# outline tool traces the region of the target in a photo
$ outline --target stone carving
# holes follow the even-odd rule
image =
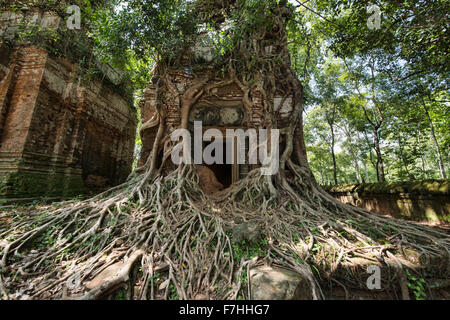
[[[242,125],[245,118],[245,114],[242,107],[223,107],[217,106],[207,107],[197,106],[192,109],[190,117],[190,122],[192,123],[195,121],[202,121],[202,126],[237,126]]]
[[[198,165],[197,167],[197,171],[199,178],[199,184],[203,191],[207,194],[213,194],[224,189],[224,187],[217,179],[213,171],[212,170],[205,166]]]

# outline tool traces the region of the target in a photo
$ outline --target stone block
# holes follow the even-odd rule
[[[266,266],[263,266],[251,269],[249,277],[251,290],[251,300],[311,300],[312,298],[311,290],[307,280],[299,274],[293,271],[285,269]]]
[[[13,198],[24,198],[44,196],[70,196],[82,193],[86,190],[84,181],[90,176],[95,176],[111,185],[122,183],[131,171],[137,122],[136,112],[131,102],[113,87],[99,80],[91,80],[89,84],[79,85],[75,75],[77,66],[69,61],[51,57],[45,50],[30,46],[10,47],[3,44],[0,48],[7,56],[0,59],[0,70],[4,70],[0,85],[0,105],[2,125],[0,129],[0,174],[1,178],[0,197]],[[47,22],[57,24],[50,14]]]

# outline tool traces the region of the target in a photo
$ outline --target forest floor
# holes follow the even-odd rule
[[[349,287],[344,287],[338,282],[331,281],[328,279],[323,279],[319,282],[323,292],[323,297],[328,300],[395,300],[402,299],[402,292],[391,287],[387,287],[381,290],[368,290],[363,288]],[[11,204],[0,206],[0,226],[9,225],[13,220],[13,216],[18,215],[23,217],[36,215],[40,212],[45,212],[54,210],[59,207],[76,206],[81,199],[77,198],[67,202],[35,201],[29,204],[25,203]],[[440,300],[450,300],[450,295],[449,286],[442,286],[442,281],[446,282],[449,279],[437,279],[438,282],[434,288],[432,284],[429,288],[421,287],[418,293],[429,299]],[[450,223],[440,223],[424,221],[420,222],[411,222],[414,224],[430,227],[434,230],[450,235]],[[361,265],[358,265],[359,262],[354,265],[347,265],[336,272],[341,272],[354,275],[368,267],[363,260]],[[414,293],[417,293],[418,287],[408,278],[408,286],[411,285],[411,298],[414,298]],[[117,299],[123,299],[126,294],[121,291],[114,296],[108,298]],[[164,299],[164,294],[162,293],[154,297]]]

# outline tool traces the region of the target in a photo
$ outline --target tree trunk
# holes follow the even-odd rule
[[[358,153],[355,153],[352,147],[350,147],[349,150],[351,157],[352,157],[356,175],[359,183],[364,183],[364,180],[361,174],[361,173],[358,161]],[[350,143],[351,146],[353,145],[353,141],[350,129],[348,127],[344,127],[345,132],[349,143]]]
[[[357,179],[359,183],[364,183],[364,180],[361,174],[358,162],[358,158],[356,156],[354,160],[355,174],[356,172]]]
[[[334,184],[338,186],[337,175],[337,169],[335,153],[335,137],[334,126],[336,114],[336,105],[332,104],[331,117],[328,113],[327,109],[326,116],[327,122],[330,128],[331,134],[331,150],[333,165],[333,176]]]
[[[440,172],[442,179],[446,179],[446,174],[443,161],[441,154],[440,148],[436,137],[433,122],[429,114],[429,113],[428,109],[424,100],[422,99],[423,106],[429,123],[432,137],[433,140],[435,145],[439,163]]]
[[[422,146],[420,135],[420,129],[418,126],[417,133],[417,141],[419,149],[421,159],[423,175],[424,177],[428,178],[428,174],[426,172],[426,163]]]
[[[400,136],[398,136],[398,141],[400,157],[400,161],[402,162],[405,169],[407,175],[409,179],[411,179],[413,178],[408,168],[408,164],[406,159],[404,155],[403,148],[403,147]]]
[[[370,178],[368,172],[366,163],[363,160],[362,164],[363,162],[363,166],[365,174],[365,182],[368,183],[370,182]]]
[[[380,145],[378,128],[374,127],[373,129],[374,143],[374,147],[377,157],[377,163],[376,167],[377,171],[377,176],[378,182],[383,182],[385,181],[385,177],[383,160]]]
[[[337,185],[338,185],[337,174],[337,169],[335,153],[335,137],[334,128],[332,124],[330,124],[331,133],[332,139],[331,144],[331,148],[333,164],[333,174],[334,184]]]

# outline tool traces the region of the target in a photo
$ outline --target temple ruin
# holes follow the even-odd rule
[[[3,41],[0,45],[0,198],[30,198],[39,196],[56,197],[77,195],[92,189],[97,190],[116,185],[125,180],[131,171],[133,159],[136,128],[137,124],[136,111],[130,99],[125,97],[118,88],[122,85],[113,69],[104,65],[103,79],[93,80],[84,83],[77,77],[78,67],[70,58],[56,58],[43,49],[30,44],[11,45]],[[44,27],[57,28],[61,19],[55,14],[33,10],[20,18],[36,20]],[[2,15],[0,32],[4,39],[14,32],[17,17],[7,12]]]
[[[189,111],[187,128],[192,134],[195,120],[201,122],[203,133],[209,129],[219,129],[224,137],[224,158],[228,156],[229,150],[238,146],[234,138],[226,135],[226,129],[245,130],[249,128],[263,128],[263,113],[265,103],[263,89],[257,89],[246,94],[231,76],[224,79],[218,79],[207,82],[212,91],[202,95]],[[184,58],[183,68],[169,70],[167,74],[168,81],[173,84],[173,91],[168,94],[164,100],[166,113],[165,126],[170,130],[180,127],[182,119],[182,110],[179,98],[195,87],[195,79],[205,77],[208,72],[208,62],[211,56],[210,48],[194,46]],[[205,192],[210,194],[226,188],[242,179],[252,170],[258,167],[258,164],[250,164],[248,160],[249,144],[247,139],[245,146],[247,160],[245,164],[238,164],[237,158],[233,159],[233,164],[226,164],[225,158],[222,164],[217,164],[197,166],[200,178],[200,184]],[[144,165],[152,150],[158,128],[155,124],[156,112],[158,101],[157,92],[158,70],[155,70],[152,81],[146,89],[144,100],[140,103],[142,121],[143,125],[141,129],[142,147],[139,165]],[[292,97],[283,97],[281,88],[273,99],[273,106],[277,116],[278,126],[283,127],[289,124],[289,117],[292,112]],[[269,45],[264,52],[269,56],[279,54],[273,46]],[[251,101],[244,102],[246,95],[251,96]],[[163,157],[164,150],[160,150],[159,159]],[[203,142],[203,149],[207,146],[209,142]],[[170,172],[170,165],[166,165],[166,170]],[[238,154],[234,151],[234,157]],[[195,75],[192,70],[196,70]]]

